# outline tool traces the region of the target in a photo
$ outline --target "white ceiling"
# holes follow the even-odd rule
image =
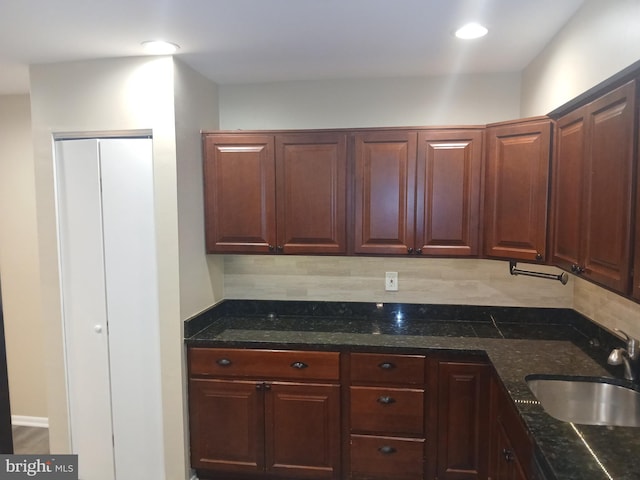
[[[443,75],[458,73],[504,72],[520,71],[539,53],[582,4],[582,0],[0,0],[0,94],[28,92],[28,64],[143,55],[140,43],[145,40],[161,38],[181,45],[176,57],[219,84],[338,78]],[[452,35],[453,30],[470,20],[482,22],[490,29],[488,36],[476,41],[460,41]]]

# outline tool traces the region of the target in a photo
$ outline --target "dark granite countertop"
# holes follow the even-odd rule
[[[277,348],[306,348],[330,350],[395,349],[406,351],[473,353],[486,354],[517,407],[535,442],[539,461],[549,477],[559,480],[623,480],[640,479],[640,428],[576,425],[558,420],[546,414],[524,382],[528,374],[552,374],[594,376],[621,376],[620,367],[610,367],[604,362],[611,347],[621,345],[619,340],[572,310],[564,309],[543,309],[375,304],[283,302],[248,302],[232,301],[204,313],[185,324],[186,344],[193,346],[258,347]]]

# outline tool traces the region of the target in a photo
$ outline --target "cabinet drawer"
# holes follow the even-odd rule
[[[375,478],[401,480],[419,480],[423,479],[424,463],[424,439],[406,439],[376,436],[351,435],[351,478]]]
[[[350,387],[350,394],[351,430],[356,432],[367,433],[395,434],[424,436],[424,390],[414,389],[399,389],[376,387]]]
[[[333,352],[262,350],[220,349],[214,348],[190,348],[189,353],[189,363],[190,375],[195,376],[293,379],[300,380],[339,380],[339,352]]]
[[[350,356],[351,380],[352,383],[370,383],[393,384],[424,385],[425,381],[425,357],[417,355],[396,355],[355,353]]]

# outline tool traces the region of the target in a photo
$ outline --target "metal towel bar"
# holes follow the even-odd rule
[[[517,268],[517,262],[513,260],[509,261],[510,275],[522,275],[535,277],[540,278],[551,279],[560,281],[564,285],[566,285],[568,281],[568,275],[565,271],[560,274],[553,274],[541,272],[522,270]]]

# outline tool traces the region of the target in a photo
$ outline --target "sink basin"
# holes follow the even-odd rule
[[[525,379],[530,389],[548,414],[560,420],[577,424],[640,427],[640,391],[628,382],[607,378],[541,375],[529,375]]]

